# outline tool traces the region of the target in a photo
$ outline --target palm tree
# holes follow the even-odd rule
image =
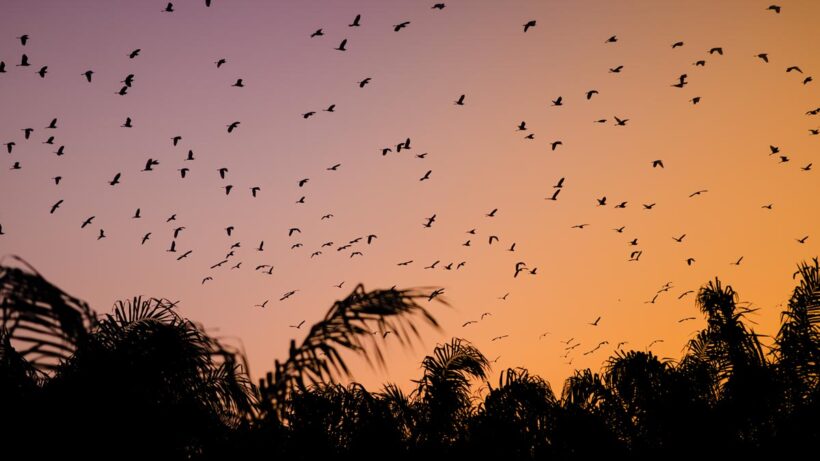
[[[485,457],[503,457],[503,459],[538,459],[550,456],[556,417],[559,405],[550,386],[546,381],[522,368],[510,368],[501,372],[497,388],[487,383],[489,392],[478,408],[470,428],[470,447],[473,453]]]
[[[436,345],[432,355],[425,356],[422,362],[423,376],[416,382],[417,386],[414,393],[420,404],[420,414],[416,429],[417,445],[424,451],[432,450],[436,451],[452,449],[458,441],[463,440],[465,423],[470,414],[472,406],[472,399],[470,391],[470,379],[485,379],[489,368],[489,360],[474,346],[464,339],[454,338],[448,343]]]

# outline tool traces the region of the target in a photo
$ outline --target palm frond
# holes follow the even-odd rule
[[[264,402],[263,411],[283,417],[288,396],[295,390],[305,390],[308,386],[321,383],[332,383],[341,377],[351,375],[341,353],[344,349],[359,354],[372,364],[374,358],[379,365],[385,364],[382,349],[384,336],[372,332],[391,333],[400,344],[405,345],[420,337],[415,317],[438,329],[438,323],[425,307],[418,303],[420,299],[431,299],[427,289],[385,290],[366,291],[361,283],[344,299],[335,302],[323,320],[314,324],[301,344],[297,346],[295,341],[291,341],[288,356],[283,362],[276,361],[274,371],[260,381],[259,389],[261,398]],[[448,305],[439,295],[435,301]]]
[[[73,354],[78,343],[84,339],[96,321],[96,317],[86,303],[66,293],[50,283],[24,260],[16,256],[9,257],[24,267],[14,267],[0,264],[0,328],[4,330],[21,355],[41,373],[51,372]]]

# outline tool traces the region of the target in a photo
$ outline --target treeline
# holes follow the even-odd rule
[[[292,341],[288,357],[256,385],[249,381],[242,355],[205,334],[201,327],[179,316],[167,300],[137,298],[116,304],[113,313],[97,318],[85,303],[62,292],[30,268],[0,266],[0,424],[5,459],[64,457],[120,459],[350,459],[419,459],[423,456],[510,459],[589,459],[593,457],[635,458],[809,456],[820,444],[820,267],[817,259],[797,266],[796,285],[770,348],[763,347],[733,289],[716,280],[700,288],[695,302],[707,325],[686,345],[683,357],[675,362],[661,360],[649,351],[617,351],[598,372],[578,369],[559,390],[524,369],[509,369],[491,377],[488,359],[470,343],[459,338],[438,346],[422,361],[422,373],[408,395],[392,384],[374,391],[357,384],[337,384],[348,370],[339,352],[349,349],[379,362],[383,345],[372,330],[393,331],[402,344],[412,340],[419,321],[438,326],[432,315],[416,301],[428,298],[425,290],[365,290],[360,286],[344,300],[336,302],[323,320],[314,325],[301,345]]]

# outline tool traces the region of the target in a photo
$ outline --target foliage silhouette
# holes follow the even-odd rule
[[[383,364],[383,334],[389,331],[404,345],[418,337],[417,321],[439,327],[433,315],[418,302],[428,296],[425,289],[367,291],[360,285],[346,298],[335,303],[323,320],[314,325],[300,345],[292,341],[288,356],[256,386],[250,383],[243,355],[204,333],[201,327],[179,316],[168,300],[139,297],[115,304],[112,313],[96,317],[85,303],[60,291],[31,268],[0,267],[0,426],[9,454],[28,449],[38,457],[55,456],[130,459],[157,457],[172,459],[229,459],[252,456],[284,457],[293,459],[446,456],[500,457],[504,459],[588,459],[598,455],[617,458],[785,456],[814,451],[820,441],[820,263],[817,258],[797,266],[797,285],[781,318],[781,326],[768,353],[745,318],[752,310],[741,306],[733,288],[716,279],[700,288],[695,302],[707,325],[688,342],[679,361],[661,360],[650,351],[617,351],[599,371],[580,369],[567,379],[557,397],[548,382],[522,368],[502,370],[495,385],[489,381],[490,362],[474,345],[459,337],[438,346],[422,362],[422,375],[408,395],[392,383],[373,393],[358,383],[340,384],[350,373],[343,357],[344,351],[360,354],[376,365]]]

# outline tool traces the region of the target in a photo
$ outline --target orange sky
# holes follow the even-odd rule
[[[820,253],[815,201],[820,189],[817,173],[820,118],[804,114],[820,105],[816,81],[803,86],[802,79],[819,71],[820,2],[783,0],[781,14],[766,10],[771,1],[681,2],[447,1],[444,11],[430,9],[433,2],[367,1],[216,2],[208,9],[197,1],[177,1],[175,13],[160,13],[166,2],[31,2],[8,0],[0,20],[0,57],[8,71],[0,76],[0,141],[17,143],[0,165],[0,254],[20,254],[55,283],[104,312],[118,299],[140,294],[180,300],[181,312],[207,326],[216,335],[242,338],[257,377],[305,333],[287,326],[317,320],[359,281],[367,287],[442,286],[453,309],[434,307],[444,332],[424,331],[423,343],[411,352],[388,342],[390,369],[377,372],[354,360],[355,377],[371,386],[389,379],[404,385],[419,374],[419,361],[436,343],[457,335],[473,341],[491,360],[500,357],[494,367],[523,366],[548,378],[556,389],[575,367],[598,367],[620,341],[637,350],[660,338],[652,351],[673,359],[702,321],[677,321],[697,314],[692,297],[676,298],[717,275],[759,309],[752,317],[759,333],[775,335],[781,304],[789,298],[795,264]],[[381,156],[381,149],[411,137],[413,149]],[[379,239],[339,252],[336,247],[372,232]],[[575,337],[581,344],[566,365],[561,341]],[[224,267],[210,271],[237,241],[242,246]],[[127,96],[115,95],[127,73],[136,76]],[[557,202],[545,200],[560,177],[566,178]],[[176,241],[178,253],[167,253],[175,226],[186,226]],[[538,271],[512,278],[518,260]],[[776,144],[791,161],[780,165],[768,146]],[[149,157],[161,160],[154,172],[140,172]],[[523,120],[536,139],[528,140],[515,127]],[[272,277],[253,270],[258,264],[274,264]],[[689,84],[681,89],[670,86],[686,72]],[[32,67],[16,67],[22,53],[29,55]],[[668,281],[674,288],[645,304]],[[610,343],[591,355],[582,355],[604,339]],[[357,13],[363,15],[360,28],[346,27]],[[313,259],[309,255],[330,240],[335,243]],[[448,272],[441,266],[462,261],[466,267]],[[224,126],[238,119],[241,127],[229,135]],[[637,263],[626,261],[635,249],[644,251]],[[493,313],[476,324],[460,327],[485,312]],[[43,129],[54,116],[60,120],[57,130]],[[89,68],[96,72],[90,84],[80,75]],[[522,25],[533,18],[538,25],[524,34]],[[626,126],[614,127],[614,116],[630,119]],[[32,38],[24,48],[15,38],[24,33]],[[429,230],[421,226],[435,212],[437,220]],[[52,216],[48,210],[60,198],[65,202]],[[404,20],[411,23],[398,33],[391,28]],[[723,47],[724,56],[707,54],[712,47]],[[285,292],[299,289],[291,299],[277,301]],[[348,52],[333,50],[346,37]],[[221,166],[230,169],[224,181],[216,172]],[[137,47],[143,51],[133,61],[126,56]],[[300,227],[302,234],[288,238],[290,227]],[[34,127],[30,142],[19,130]],[[79,225],[91,215],[96,219],[84,230]],[[245,88],[230,87],[237,78],[244,78]],[[213,62],[224,56],[228,62],[218,70]],[[251,186],[262,187],[257,199],[250,196]],[[129,115],[135,128],[119,128]],[[501,242],[488,246],[488,235],[497,235]],[[121,185],[107,184],[120,171]],[[43,80],[34,72],[48,64]],[[197,160],[183,161],[189,148]],[[464,107],[452,102],[465,93]],[[176,170],[191,168],[186,180]],[[437,270],[422,269],[439,259]],[[139,206],[142,219],[129,218]],[[54,134],[55,146],[41,143]],[[336,103],[334,114],[320,111]],[[766,52],[769,64],[754,56]],[[562,95],[562,107],[549,105]],[[325,36],[309,38],[320,27]],[[169,138],[183,136],[176,148]],[[64,144],[65,156],[52,154]],[[253,250],[264,239],[265,252]],[[108,237],[95,240],[101,227]],[[651,168],[661,158],[666,168]]]

